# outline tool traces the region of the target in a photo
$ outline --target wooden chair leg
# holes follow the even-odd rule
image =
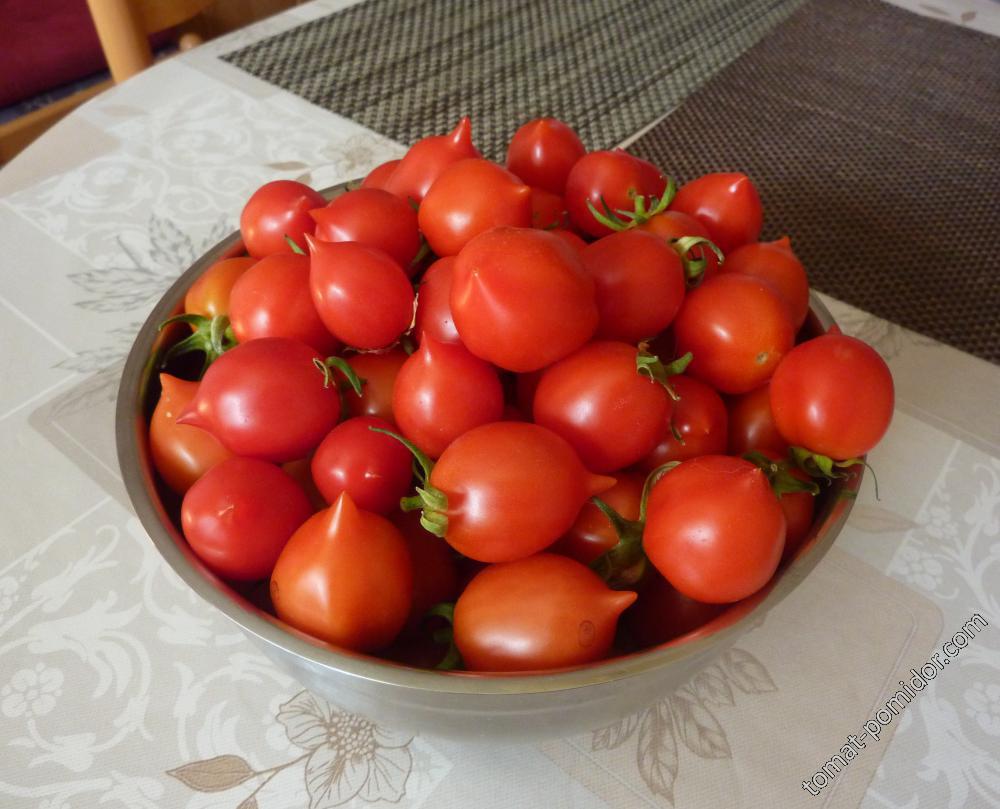
[[[94,23],[113,78],[116,83],[120,82],[139,72],[153,63],[153,57],[141,15],[134,4],[128,0],[87,0]]]

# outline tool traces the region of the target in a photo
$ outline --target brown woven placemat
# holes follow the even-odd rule
[[[887,319],[1000,364],[1000,41],[988,35],[927,19],[874,0],[812,0],[694,93],[672,114],[629,148],[683,179],[714,170],[743,170],[756,180],[765,205],[765,231],[772,236],[788,233],[816,288]]]

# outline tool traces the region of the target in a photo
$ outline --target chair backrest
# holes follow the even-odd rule
[[[114,81],[119,83],[152,64],[153,57],[148,38],[149,34],[176,26],[193,18],[211,4],[214,0],[87,0],[92,17]]]

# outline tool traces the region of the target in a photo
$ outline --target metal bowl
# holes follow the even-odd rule
[[[447,736],[522,739],[571,734],[608,724],[668,694],[718,657],[800,583],[830,548],[846,520],[864,472],[859,466],[827,489],[820,500],[812,530],[795,559],[783,567],[767,587],[696,630],[659,647],[573,669],[513,675],[447,673],[412,668],[367,655],[349,652],[312,638],[285,624],[210,572],[191,551],[177,522],[177,498],[160,483],[152,466],[147,435],[149,419],[158,397],[158,374],[161,356],[178,334],[158,331],[159,324],[180,310],[186,290],[215,261],[244,252],[238,231],[225,239],[184,272],[157,303],[137,335],[125,364],[117,401],[116,424],[117,451],[125,485],[136,513],[164,560],[201,597],[235,623],[278,665],[309,689],[345,709],[397,727]],[[829,312],[814,295],[805,329],[817,335],[834,324]],[[346,184],[324,192],[330,198],[346,191]]]

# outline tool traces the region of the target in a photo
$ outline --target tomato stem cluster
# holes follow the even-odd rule
[[[644,345],[640,345],[636,358],[636,369],[639,374],[647,376],[662,385],[672,400],[678,401],[680,397],[669,383],[669,377],[682,373],[693,359],[693,354],[689,352],[677,358],[668,364],[664,364],[657,356],[649,352]]]
[[[339,370],[347,380],[356,395],[361,396],[363,381],[346,361],[342,357],[332,356],[325,359],[314,358],[314,364],[324,377],[324,388],[328,388],[334,384],[333,369]]]
[[[435,463],[412,442],[395,432],[376,427],[370,426],[371,431],[388,435],[401,443],[410,451],[414,458],[414,473],[420,482],[416,489],[416,495],[401,498],[400,508],[405,512],[421,510],[420,524],[428,531],[438,537],[444,537],[448,529],[448,499],[444,492],[430,484],[429,479]]]
[[[785,494],[801,492],[806,492],[814,496],[820,492],[819,487],[813,480],[802,480],[791,474],[789,460],[774,460],[759,451],[746,452],[742,457],[758,466],[764,473],[774,493],[779,497]]]
[[[161,366],[165,366],[169,362],[179,356],[196,351],[204,353],[204,361],[199,377],[221,355],[237,344],[228,319],[226,315],[217,315],[211,318],[203,315],[186,313],[177,315],[167,319],[158,327],[161,331],[167,327],[176,323],[186,323],[193,327],[193,333],[171,346],[163,355]]]
[[[846,470],[853,466],[862,465],[871,472],[875,489],[876,500],[879,499],[878,482],[873,468],[861,457],[856,457],[843,460],[836,460],[828,456],[813,452],[805,448],[794,446],[789,449],[789,456],[796,466],[812,477],[819,478],[829,481],[846,478],[848,474]]]

